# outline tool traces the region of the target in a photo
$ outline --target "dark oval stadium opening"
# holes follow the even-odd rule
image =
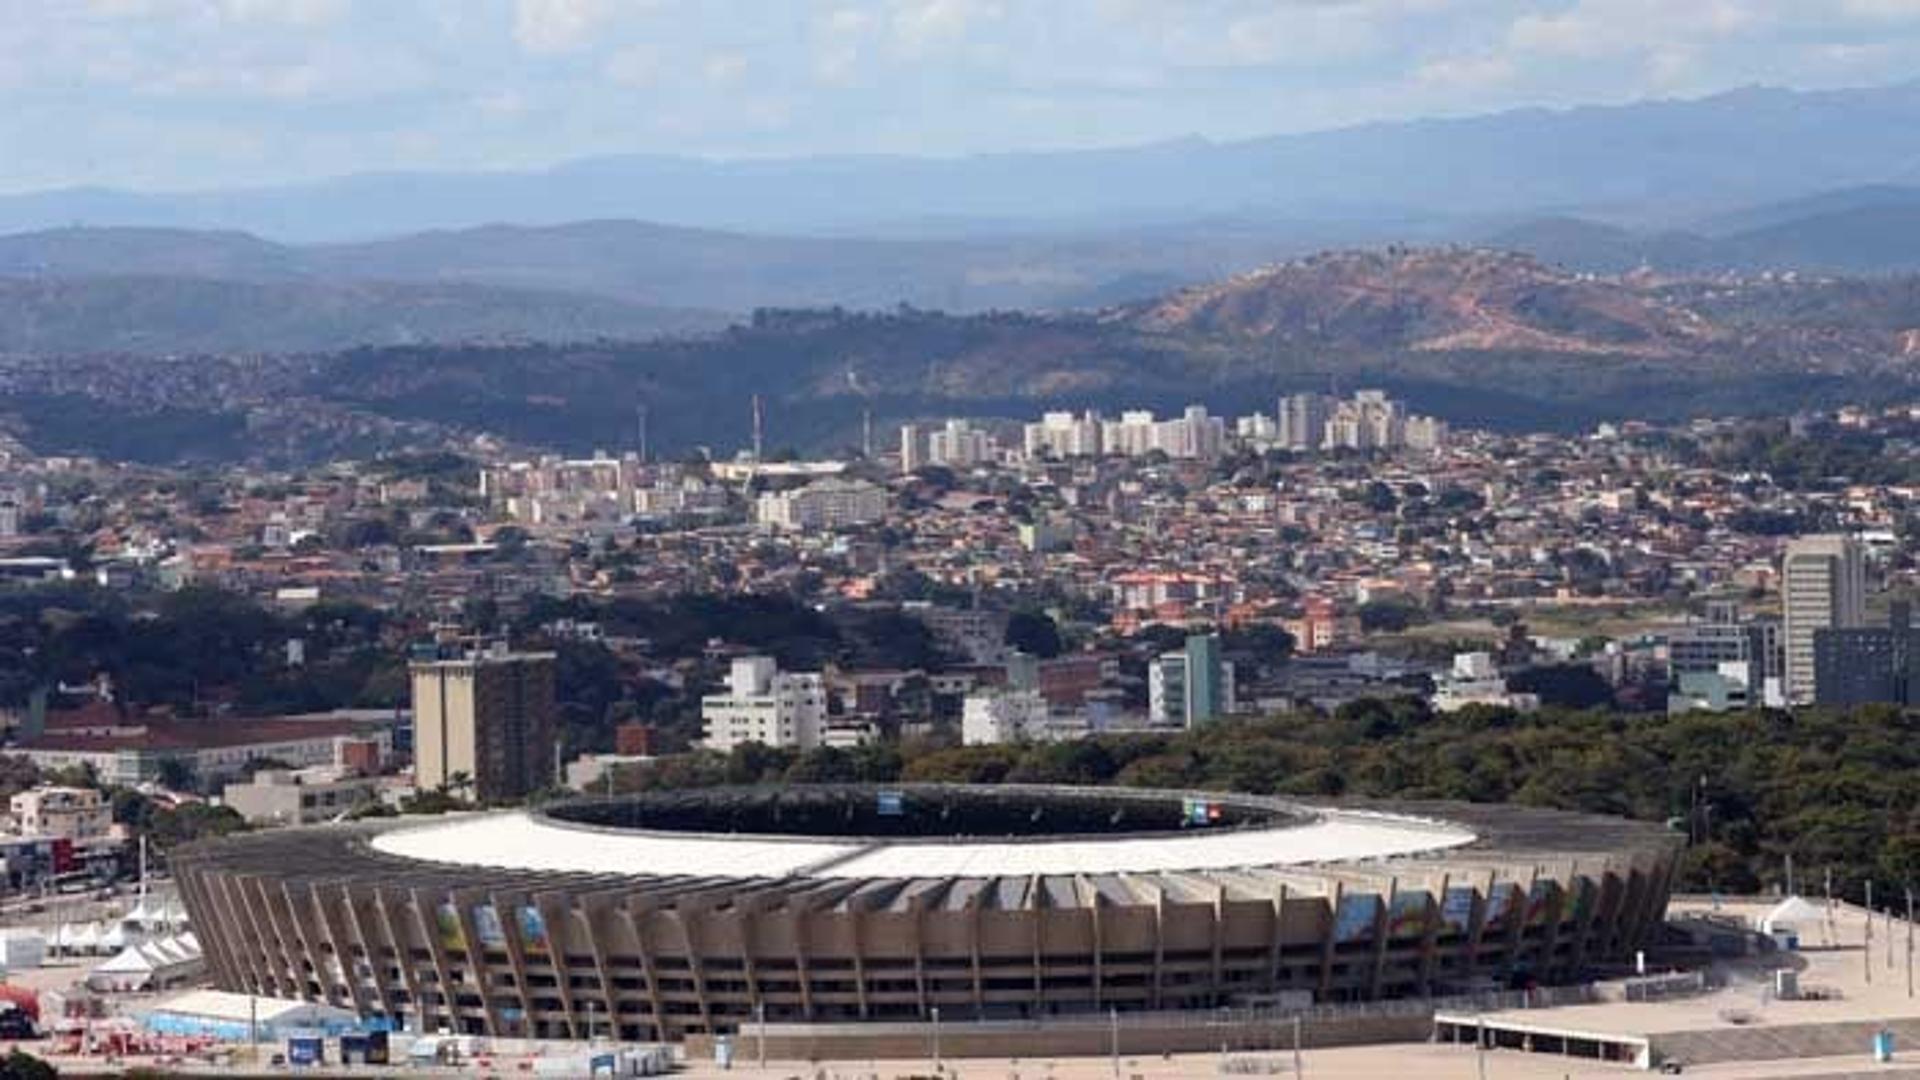
[[[1309,819],[1263,800],[1200,793],[1139,792],[1092,788],[913,785],[877,786],[818,785],[775,788],[727,788],[653,793],[607,799],[582,799],[550,805],[541,812],[552,820],[589,827],[714,834],[752,834],[838,838],[953,840],[988,838],[1026,839],[1161,834],[1225,828],[1276,827],[1299,824]]]

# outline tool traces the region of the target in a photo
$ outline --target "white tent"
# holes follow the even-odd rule
[[[68,940],[68,949],[72,952],[80,954],[95,954],[101,950],[101,930],[97,923],[88,923],[77,927]]]
[[[90,971],[86,981],[89,988],[103,992],[134,992],[147,989],[155,984],[158,973],[158,965],[137,947],[127,947]]]
[[[168,902],[143,896],[121,919],[122,924],[132,928],[151,931],[168,927],[174,920],[174,905]]]
[[[124,922],[109,926],[98,938],[98,949],[103,952],[116,952],[129,946],[136,945],[148,939],[146,933],[138,927]]]
[[[1825,921],[1827,914],[1823,908],[1796,895],[1785,899],[1763,916],[1760,922],[1762,932],[1771,936],[1782,930],[1790,930],[1814,926]]]
[[[128,946],[90,972],[86,981],[90,988],[105,992],[129,992],[151,989],[162,989],[179,984],[198,974],[203,966],[203,956],[197,948],[190,948],[177,938]]]
[[[157,940],[142,947],[172,963],[187,963],[196,962],[201,959],[201,953],[196,944],[188,942],[181,937],[177,936]]]

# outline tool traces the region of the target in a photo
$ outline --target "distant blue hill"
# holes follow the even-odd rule
[[[1108,150],[986,155],[947,159],[854,156],[718,162],[649,155],[603,157],[530,172],[368,174],[287,186],[180,194],[145,194],[83,188],[0,197],[0,233],[83,223],[241,230],[280,240],[349,240],[501,222],[544,226],[583,219],[637,219],[682,226],[795,233],[866,232],[920,223],[972,232],[1056,226],[1079,230],[1142,226],[1224,215],[1269,220],[1344,222],[1367,227],[1551,214],[1595,217],[1628,224],[1669,226],[1768,202],[1867,185],[1920,185],[1920,82],[1882,88],[1811,92],[1754,88],[1698,99],[1558,110],[1530,109],[1469,118],[1371,124],[1339,130],[1220,143],[1192,139]]]

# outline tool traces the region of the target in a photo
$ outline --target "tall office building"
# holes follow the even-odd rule
[[[1231,714],[1235,709],[1234,665],[1221,660],[1219,635],[1190,635],[1183,649],[1163,654],[1154,660],[1149,669],[1149,706],[1151,723],[1188,728]]]
[[[456,789],[482,803],[517,799],[550,785],[555,775],[555,655],[550,653],[514,653],[502,647],[450,656],[438,651],[411,663],[416,785],[420,790]]]
[[[1777,620],[1745,619],[1737,602],[1716,599],[1707,603],[1705,619],[1676,630],[1668,638],[1669,669],[1673,676],[1719,672],[1724,663],[1742,663],[1750,665],[1750,673],[1757,683],[1781,677],[1780,630]]]
[[[1841,534],[1800,537],[1787,544],[1781,575],[1785,693],[1789,704],[1812,704],[1816,699],[1815,633],[1824,630],[1861,628],[1864,620],[1865,553],[1859,539]]]
[[[1814,632],[1815,703],[1824,706],[1848,707],[1879,702],[1912,707],[1920,697],[1920,630],[1913,626],[1910,606],[1905,603],[1892,604],[1888,624],[1885,628],[1823,629]]]

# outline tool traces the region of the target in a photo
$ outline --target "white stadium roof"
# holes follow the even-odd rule
[[[371,843],[380,852],[414,860],[530,871],[702,876],[858,878],[985,877],[1061,874],[1138,873],[1295,865],[1413,855],[1462,846],[1477,838],[1462,827],[1417,818],[1356,811],[1316,810],[1314,820],[1284,827],[1197,830],[1189,834],[1013,840],[874,840],[753,835],[680,834],[575,826],[520,812],[467,815],[381,833]]]

